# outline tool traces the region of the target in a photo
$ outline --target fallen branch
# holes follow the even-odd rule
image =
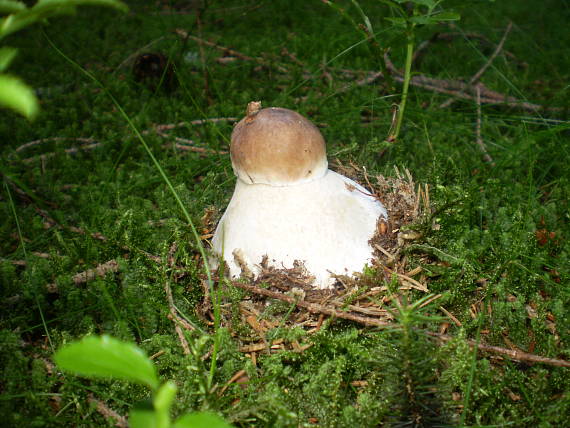
[[[450,42],[456,39],[478,40],[482,44],[489,46],[495,46],[495,44],[486,37],[478,33],[470,32],[465,33],[463,32],[447,32],[445,33],[436,33],[428,40],[426,40],[418,44],[413,56],[413,64],[417,63],[423,55],[426,50],[431,44],[442,41],[446,42]],[[514,54],[508,51],[504,51],[504,55],[510,59],[518,63],[519,66],[524,68],[529,67],[527,63],[518,59]]]
[[[482,118],[480,96],[480,89],[477,85],[477,109],[476,132],[476,143],[479,147],[483,153],[483,156],[486,162],[493,166],[495,166],[493,159],[489,154],[487,150],[481,135],[481,126]]]
[[[196,146],[193,140],[183,138],[179,137],[172,137],[167,134],[160,132],[156,133],[163,138],[170,139],[171,137],[174,141],[174,148],[184,151],[189,151],[198,153],[203,154],[209,154],[224,155],[228,153],[227,151],[221,150],[220,151],[208,148]],[[167,143],[162,147],[171,147],[171,145]]]
[[[80,137],[76,138],[54,137],[46,138],[35,140],[25,143],[21,145],[15,149],[16,152],[20,152],[34,146],[44,144],[50,142],[69,141],[69,140],[73,141],[77,141],[86,144],[90,144],[96,142],[93,138],[86,138]]]
[[[394,323],[385,321],[370,317],[355,315],[341,311],[322,305],[308,302],[277,292],[251,285],[238,282],[232,282],[233,286],[250,292],[256,294],[282,301],[304,308],[310,312],[328,315],[338,318],[344,319],[356,322],[369,327],[396,327]],[[490,345],[481,344],[471,339],[466,339],[467,343],[472,347],[476,347],[481,351],[505,355],[515,360],[533,362],[562,367],[570,367],[570,361],[544,357],[517,350],[513,350]],[[445,342],[453,340],[454,336],[421,330],[420,332]]]
[[[122,428],[128,428],[128,423],[126,417],[122,416],[115,411],[109,408],[106,404],[101,401],[94,398],[93,395],[89,394],[88,402],[96,405],[97,412],[101,414],[105,419],[114,419],[114,426]]]
[[[35,211],[45,220],[44,228],[49,229],[47,228],[55,227],[61,230],[68,230],[72,232],[84,235],[90,235],[94,239],[102,241],[107,241],[107,238],[99,232],[91,233],[86,232],[84,229],[78,227],[72,226],[63,226],[57,223],[46,211],[36,207],[34,207]]]
[[[203,125],[209,123],[234,122],[238,121],[238,118],[232,117],[222,117],[220,118],[211,118],[199,119],[193,120],[189,122],[181,122],[174,124],[165,124],[155,125],[154,128],[157,132],[170,130],[181,127],[186,127],[192,125]],[[147,130],[143,131],[143,135],[148,133],[151,131]]]
[[[498,354],[505,355],[515,360],[536,363],[541,363],[554,366],[563,367],[570,367],[570,361],[545,357],[518,350],[514,350],[495,346],[478,343],[472,339],[466,339],[466,341],[472,348],[476,346],[481,351]],[[441,340],[445,342],[453,340],[453,336],[428,331],[424,331],[427,335]]]
[[[177,34],[181,37],[185,39],[192,39],[200,44],[215,48],[225,53],[243,60],[248,61],[255,62],[265,67],[274,68],[280,72],[288,74],[290,71],[285,67],[281,65],[271,63],[267,61],[262,58],[256,57],[251,57],[241,53],[241,52],[222,46],[210,41],[188,34],[185,30],[181,29],[176,29],[175,32]]]
[[[104,277],[107,273],[112,272],[117,272],[119,269],[119,265],[117,261],[113,259],[99,265],[94,268],[86,270],[77,274],[72,277],[72,280],[75,285],[79,285],[90,281],[98,277]],[[56,283],[51,283],[46,286],[48,293],[58,293],[58,287]]]
[[[318,304],[309,302],[277,292],[276,292],[253,285],[233,281],[232,285],[236,287],[250,292],[256,294],[275,299],[304,308],[305,309],[312,313],[318,313],[332,316],[338,318],[354,321],[365,325],[383,327],[393,326],[392,323],[373,318],[356,315]]]
[[[428,90],[453,96],[453,97],[475,101],[476,95],[476,89],[464,82],[457,80],[449,80],[432,78],[424,75],[416,75],[411,78],[410,84]],[[543,110],[548,110],[557,111],[557,108],[549,108],[539,105],[527,102],[521,101],[514,97],[508,96],[489,89],[479,82],[478,86],[481,94],[481,103],[488,104],[500,104],[515,108],[519,108],[535,112]],[[384,58],[388,69],[393,75],[394,80],[403,83],[404,77],[394,65],[386,53]]]
[[[507,37],[510,32],[512,28],[512,22],[509,23],[501,40],[492,54],[481,68],[468,82],[468,86],[473,86],[481,78],[484,73],[490,66],[494,60],[502,50]],[[440,105],[440,108],[446,108],[450,106],[455,100],[454,98],[450,98]],[[480,91],[478,86],[477,95],[479,99],[480,96]]]
[[[101,143],[91,143],[89,144],[85,144],[78,147],[73,147],[63,150],[67,154],[75,154],[81,151],[85,151],[92,150],[96,148],[103,146]],[[22,162],[27,164],[35,162],[39,160],[44,161],[50,158],[55,156],[56,154],[55,152],[46,153],[41,155],[28,158],[22,160]]]

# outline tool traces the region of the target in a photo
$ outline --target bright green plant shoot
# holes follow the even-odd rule
[[[459,20],[460,16],[456,13],[442,10],[441,6],[442,0],[378,0],[389,7],[393,17],[385,17],[386,20],[392,23],[393,27],[391,31],[398,31],[404,33],[406,40],[406,57],[404,71],[403,85],[400,103],[398,107],[395,126],[392,127],[387,138],[387,142],[395,142],[399,136],[405,111],[411,77],[411,68],[414,49],[415,29],[419,26],[436,24],[442,22]],[[350,21],[358,31],[362,32],[374,45],[382,56],[387,52],[378,39],[371,21],[362,8],[357,0],[351,0],[364,24],[361,24],[351,18],[343,8],[329,0],[325,0],[326,3]],[[387,68],[383,58],[380,58],[383,73],[387,74]]]
[[[49,18],[60,15],[75,13],[77,6],[88,5],[113,7],[123,11],[127,11],[127,6],[119,0],[40,0],[32,7],[27,7],[25,3],[14,0],[0,0],[0,41],[13,33],[38,22],[44,22]],[[4,73],[18,53],[16,49],[3,46],[0,50],[0,106],[13,110],[31,120],[36,116],[39,110],[38,102],[33,90],[16,76]]]
[[[152,393],[152,406],[136,405],[131,411],[129,417],[129,425],[134,428],[231,428],[231,425],[215,414],[204,412],[197,412],[186,414],[173,423],[170,418],[170,408],[175,397],[177,389],[176,384],[172,381],[168,381],[161,385],[154,365],[141,349],[135,345],[117,340],[107,335],[101,336],[89,336],[63,347],[55,353],[54,359],[60,368],[88,377],[112,378],[125,380],[141,384],[149,387]]]

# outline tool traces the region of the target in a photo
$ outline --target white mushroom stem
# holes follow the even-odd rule
[[[309,273],[315,276],[314,286],[327,289],[335,282],[331,274],[351,274],[361,271],[371,258],[372,252],[368,242],[375,233],[377,221],[380,216],[386,217],[386,212],[382,205],[361,186],[348,178],[329,170],[322,178],[306,183],[280,187],[263,184],[250,184],[238,179],[231,201],[217,228],[213,241],[213,247],[216,253],[221,254],[228,265],[231,277],[238,277],[242,270],[232,254],[235,249],[239,249],[241,257],[254,274],[260,273],[260,261],[267,255],[269,264],[279,268],[291,268],[296,260],[303,262]]]

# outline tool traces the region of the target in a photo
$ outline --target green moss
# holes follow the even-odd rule
[[[266,339],[299,340],[312,346],[302,352],[258,353],[256,365],[239,350],[251,329],[240,321],[239,302],[247,293],[224,286],[223,303],[234,304],[232,331],[221,329],[212,392],[203,389],[209,375],[213,329],[196,310],[203,300],[202,271],[194,238],[183,216],[156,169],[106,94],[54,51],[40,31],[30,30],[8,41],[20,50],[13,67],[41,94],[42,113],[32,124],[6,111],[0,124],[1,173],[14,201],[14,208],[3,184],[0,195],[0,410],[9,426],[101,426],[109,423],[86,401],[90,393],[125,416],[133,403],[149,397],[147,390],[120,382],[95,382],[60,374],[48,365],[53,348],[87,334],[104,332],[136,342],[152,356],[163,378],[176,380],[180,393],[174,412],[208,408],[220,411],[237,426],[399,426],[415,414],[441,425],[458,425],[463,411],[469,425],[564,426],[570,407],[568,369],[518,362],[478,353],[472,385],[468,383],[474,355],[464,339],[475,337],[478,326],[472,304],[482,315],[482,340],[489,344],[520,349],[548,357],[569,359],[570,243],[567,125],[564,111],[527,112],[483,104],[481,135],[496,166],[485,163],[475,142],[476,104],[460,100],[447,110],[438,108],[447,96],[412,87],[400,140],[389,146],[383,142],[390,128],[392,103],[397,99],[379,80],[370,85],[354,85],[359,77],[346,79],[339,69],[379,70],[378,59],[349,23],[322,2],[264,2],[249,6],[237,1],[213,2],[203,17],[203,37],[268,62],[266,67],[240,59],[222,65],[215,60],[224,53],[204,47],[211,100],[206,97],[201,65],[183,60],[200,53],[196,42],[178,39],[173,28],[195,29],[195,13],[158,13],[153,2],[132,1],[130,14],[120,15],[97,8],[55,21],[45,28],[48,36],[63,52],[94,75],[113,94],[147,140],[197,226],[206,207],[226,208],[235,182],[228,156],[172,150],[172,141],[154,133],[153,126],[211,117],[241,117],[247,102],[254,99],[300,111],[322,126],[330,157],[366,166],[368,174],[393,174],[393,166],[409,169],[417,182],[429,184],[438,227],[406,250],[410,266],[422,265],[431,292],[444,294],[416,329],[439,329],[437,304],[447,308],[464,327],[449,326],[448,334],[458,337],[443,347],[416,333],[406,343],[401,331],[376,331],[338,320],[327,323],[314,335],[282,325],[268,332]],[[550,107],[567,107],[569,58],[562,49],[570,44],[566,8],[551,0],[538,7],[522,2],[471,3],[447,1],[464,16],[457,30],[481,33],[497,44],[509,19],[516,23],[503,49],[481,80],[488,88]],[[448,43],[432,43],[417,66],[418,72],[443,79],[470,79],[495,49],[461,36]],[[133,80],[130,67],[120,64],[140,48],[153,42],[148,50],[170,53],[181,85],[175,92],[153,92]],[[167,132],[204,148],[227,151],[232,121],[182,127]],[[360,2],[398,68],[402,63],[402,40],[384,27],[386,11],[380,2]],[[199,329],[185,334],[194,353],[186,356],[170,319],[164,285],[169,283],[178,310]],[[74,283],[74,275],[115,259],[121,268],[86,283]],[[285,320],[292,306],[271,302],[262,315],[273,320]],[[81,145],[76,138],[90,138],[102,145],[69,156],[64,150]],[[240,370],[247,371],[248,384],[223,386]],[[302,67],[280,53],[284,47],[300,59]],[[417,41],[431,38],[433,29],[421,28]],[[13,207],[23,232],[24,247],[17,235]],[[40,139],[44,142],[16,151],[24,143]],[[57,284],[58,293],[47,293],[47,284]],[[410,401],[408,385],[421,400]],[[279,73],[276,65],[287,65],[290,73]],[[461,408],[468,390],[471,395],[467,408]],[[62,226],[50,225],[43,212]],[[163,261],[158,263],[146,257],[147,252]],[[46,153],[49,158],[23,161]]]

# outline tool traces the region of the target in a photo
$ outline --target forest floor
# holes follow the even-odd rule
[[[3,110],[0,125],[2,187],[0,196],[0,408],[6,426],[125,426],[130,406],[148,398],[148,389],[121,381],[91,380],[61,372],[53,363],[52,354],[63,345],[89,334],[106,334],[138,344],[154,361],[162,378],[175,380],[179,389],[173,413],[209,409],[237,426],[297,427],[302,426],[462,426],[567,427],[570,410],[570,211],[570,123],[567,116],[570,103],[569,2],[443,2],[462,16],[460,21],[418,28],[410,92],[401,133],[396,141],[387,142],[402,87],[398,77],[404,64],[405,38],[385,18],[390,12],[381,2],[360,1],[391,61],[392,80],[380,73],[382,56],[344,16],[323,1],[214,1],[204,10],[182,1],[131,1],[129,14],[91,7],[27,30],[9,41],[20,50],[12,69],[37,90],[42,111],[33,123]],[[212,289],[208,286],[200,245],[208,250],[209,240],[236,184],[228,153],[231,130],[251,100],[298,111],[316,124],[326,138],[330,168],[357,179],[388,205],[395,223],[388,226],[389,237],[376,241],[379,257],[358,279],[341,278],[333,291],[289,293],[303,281],[297,274],[268,271],[259,281],[229,281],[213,273]],[[136,133],[143,139],[173,185],[170,190]],[[363,20],[351,1],[340,2],[354,22]],[[179,197],[198,231],[199,243],[173,193]],[[166,57],[170,68],[153,71],[152,62]]]

